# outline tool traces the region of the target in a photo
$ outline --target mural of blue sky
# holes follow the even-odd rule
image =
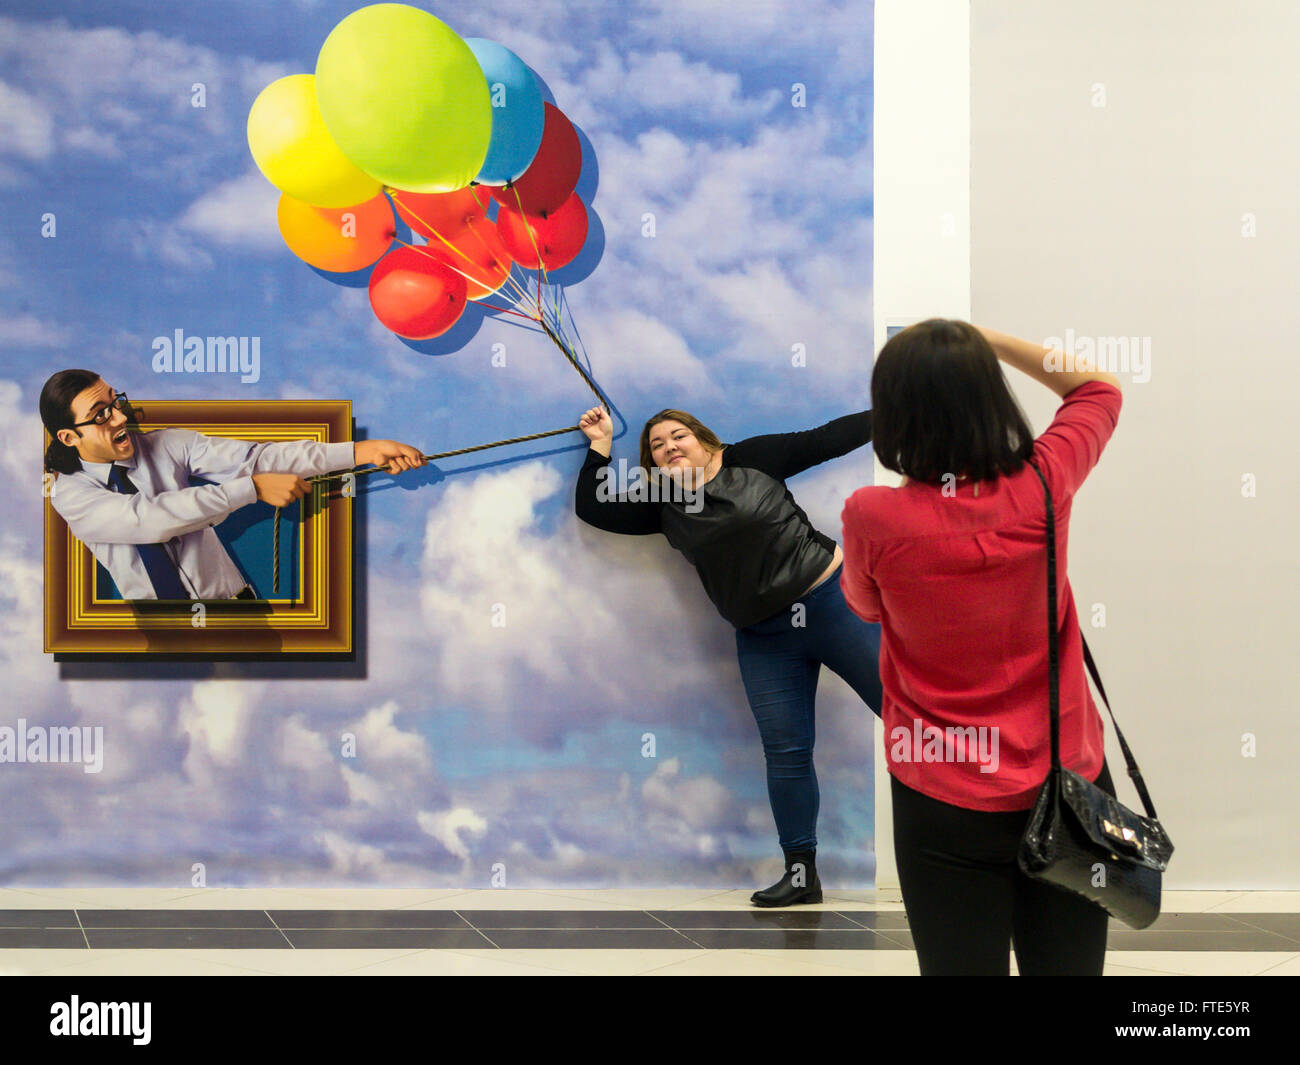
[[[171,662],[148,668],[62,666],[43,654],[39,386],[54,369],[86,365],[135,398],[350,398],[360,432],[411,442],[429,453],[575,423],[591,395],[545,337],[491,317],[461,351],[434,356],[411,349],[373,318],[364,289],[330,284],[287,251],[274,222],[277,193],[254,167],[244,134],[250,102],[275,77],[312,70],[323,38],[358,2],[236,0],[197,5],[7,1],[0,23],[0,378],[0,459],[10,488],[0,539],[0,653],[9,694],[0,724],[103,726],[103,771],[68,765],[0,765],[0,883],[11,886],[188,884],[199,862],[211,886],[489,887],[495,868],[508,887],[766,886],[780,871],[759,738],[741,686],[732,629],[710,605],[692,568],[659,537],[612,537],[573,516],[573,484],[587,444],[578,433],[440,463],[435,473],[377,479],[363,501],[365,654],[357,668]],[[626,421],[613,455],[632,460],[644,418],[665,406],[691,410],[724,439],[811,427],[868,405],[872,339],[872,4],[854,0],[669,0],[628,4],[518,0],[482,5],[435,1],[423,5],[460,33],[501,42],[530,64],[593,147],[596,167],[582,178],[606,236],[600,265],[566,294],[594,375]],[[871,714],[838,678],[823,671],[818,704],[819,868],[827,887],[869,887],[873,876]],[[259,379],[153,372],[153,338],[185,334],[260,337]],[[841,500],[871,477],[870,448],[793,478],[791,488],[816,525],[838,539]],[[356,758],[341,753],[345,733],[356,735]]]

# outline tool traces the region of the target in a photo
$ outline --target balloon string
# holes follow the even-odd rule
[[[507,186],[513,194],[520,217],[524,225],[537,260],[537,288],[535,303],[538,313],[537,321],[545,326],[545,317],[549,312],[551,319],[550,326],[563,337],[565,332],[559,302],[559,287],[552,284],[542,256],[536,234],[522,206],[522,199],[514,183]],[[554,308],[544,301],[542,291],[544,282],[554,301]],[[563,351],[565,347],[552,332],[552,337]]]
[[[449,242],[438,233],[435,228],[422,218],[412,209],[402,203],[396,194],[397,190],[387,189],[389,195],[423,226],[424,226],[447,247],[469,263],[473,264],[473,260],[462,250]]]
[[[397,190],[388,189],[389,195],[444,245],[471,264],[473,260],[461,249],[446,239],[437,229],[424,219],[408,205],[404,204],[396,194]],[[502,265],[495,252],[475,229],[467,223],[467,227],[484,248],[491,256],[493,264],[498,267]],[[522,302],[509,296],[502,296],[516,306],[523,306]],[[480,283],[468,275],[458,270],[456,271],[476,284]],[[420,246],[409,244],[399,240],[405,246],[419,249]],[[471,192],[476,204],[481,207],[482,205],[475,194]],[[427,256],[437,259],[428,252],[423,252]],[[513,280],[507,271],[507,280]],[[534,320],[540,320],[540,314]],[[514,282],[517,288],[519,283]]]
[[[476,285],[480,283],[474,278],[441,259],[424,250],[422,246],[410,244],[398,239],[398,243],[446,266],[463,277],[469,282]],[[494,310],[524,318],[529,321],[539,321],[539,319],[519,311],[493,307]],[[510,297],[502,297],[507,299]]]
[[[511,183],[509,187],[514,196],[520,217],[523,221],[535,254],[537,258],[537,269],[538,273],[537,288],[537,301],[540,307],[542,303],[541,285],[545,277],[547,285],[550,284],[545,265],[532,227],[522,206],[522,200],[515,185]]]
[[[507,274],[506,282],[512,286],[512,291],[516,292],[518,300],[531,300],[531,297],[522,283],[513,275],[513,259],[512,268]],[[470,186],[469,191],[476,204],[483,210],[485,220],[488,207],[479,198],[474,186]],[[495,255],[474,226],[468,226],[486,250],[492,252],[494,261],[499,263]],[[537,320],[540,321],[542,309],[534,304],[538,314]]]

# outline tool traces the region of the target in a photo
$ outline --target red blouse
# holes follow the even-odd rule
[[[883,687],[882,716],[889,769],[904,785],[940,801],[975,810],[1002,811],[1031,808],[1050,767],[1048,642],[1044,622],[1047,594],[1046,516],[1042,485],[1027,465],[1015,474],[977,483],[958,481],[945,496],[943,486],[909,483],[900,488],[863,487],[849,497],[842,512],[844,561],[841,584],[847,603],[863,620],[881,623],[880,673]],[[1102,722],[1087,685],[1077,614],[1067,574],[1068,527],[1073,496],[1099,458],[1116,425],[1122,401],[1118,387],[1093,380],[1067,393],[1050,427],[1034,442],[1033,455],[1050,488],[1056,515],[1060,674],[1061,752],[1064,765],[1092,780],[1100,773],[1104,754]]]

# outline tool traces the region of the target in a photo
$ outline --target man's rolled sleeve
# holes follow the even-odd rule
[[[75,537],[85,543],[160,543],[221,521],[232,511],[257,498],[251,478],[223,485],[206,485],[163,492],[151,498],[138,494],[122,494],[81,483],[72,475],[60,475],[51,494],[51,504],[64,520]]]
[[[349,441],[329,443],[307,440],[275,442],[253,442],[193,433],[177,438],[184,449],[183,462],[193,474],[206,479],[222,481],[263,473],[292,473],[301,476],[313,476],[351,468],[354,464],[354,443]]]

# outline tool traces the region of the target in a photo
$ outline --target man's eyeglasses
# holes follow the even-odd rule
[[[115,393],[115,398],[101,409],[89,420],[73,423],[71,428],[76,428],[87,425],[102,425],[108,422],[112,416],[113,409],[121,409],[128,420],[134,420],[135,416],[126,393],[122,393]]]

